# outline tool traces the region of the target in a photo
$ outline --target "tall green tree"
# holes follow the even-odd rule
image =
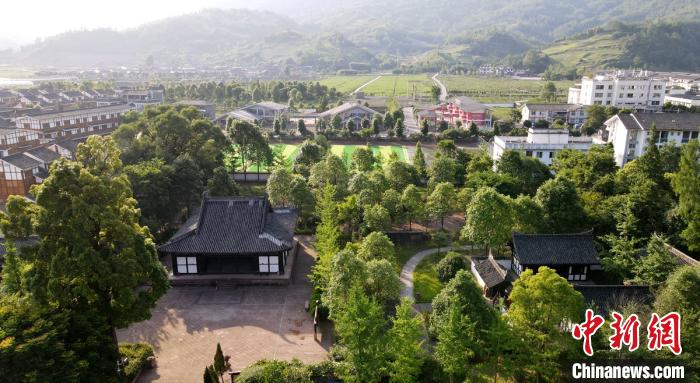
[[[427,176],[427,170],[425,158],[423,153],[422,148],[420,141],[419,140],[416,144],[414,157],[413,158],[413,164],[416,170],[417,174],[421,179],[425,179]]]
[[[139,225],[139,211],[132,196],[129,181],[125,175],[120,175],[119,151],[107,141],[112,139],[94,136],[78,148],[78,163],[62,159],[53,164],[48,178],[40,185],[32,187],[37,203],[32,209],[34,216],[29,218],[38,239],[38,245],[24,252],[23,257],[28,271],[21,275],[27,280],[21,284],[38,304],[71,313],[71,321],[85,324],[87,332],[91,329],[102,332],[100,344],[110,350],[100,357],[104,365],[95,367],[106,379],[116,374],[114,367],[118,355],[115,329],[149,318],[158,298],[164,294],[168,286],[167,273],[158,259],[153,240],[147,228]],[[99,155],[88,161],[86,156],[97,151]],[[24,219],[11,220],[3,220],[23,223]]]
[[[450,318],[452,308],[457,307],[462,315],[468,315],[471,322],[475,323],[476,331],[474,336],[482,345],[486,338],[487,332],[495,318],[496,313],[483,297],[483,291],[477,284],[472,274],[467,270],[459,270],[455,275],[435,297],[432,302],[433,309],[430,315],[430,332],[435,335],[439,327]],[[480,351],[474,346],[474,350]]]
[[[683,352],[681,356],[686,364],[695,369],[700,368],[700,326],[697,325],[700,320],[700,266],[684,266],[679,268],[671,275],[657,294],[653,307],[660,316],[670,312],[678,312],[681,316],[681,328]]]
[[[230,368],[230,364],[226,360],[222,351],[220,343],[217,343],[217,346],[214,358],[213,368],[219,378],[218,380],[222,383],[224,383],[224,375]]]
[[[639,284],[650,285],[655,285],[666,281],[671,273],[679,266],[665,246],[665,239],[655,233],[650,239],[646,248],[646,256],[642,257],[636,265],[634,271],[635,275],[635,282]]]
[[[454,183],[456,178],[456,169],[457,165],[454,159],[445,156],[441,156],[434,159],[429,171],[429,185],[434,187],[436,185],[442,182]]]
[[[421,126],[420,130],[421,134],[425,137],[427,137],[429,133],[429,125],[428,120],[424,119],[421,122]]]
[[[536,159],[528,157],[522,157],[519,151],[506,150],[502,155],[497,164],[498,172],[509,175],[518,180],[519,185],[523,194],[534,195],[537,190],[542,183],[551,178],[551,173],[548,167],[543,163]]]
[[[456,203],[456,194],[454,186],[448,182],[442,182],[436,185],[432,193],[428,196],[427,203],[427,210],[436,218],[440,218],[441,228],[442,230],[444,227],[444,217],[454,210]]]
[[[69,336],[70,330],[70,312],[65,311],[61,312],[55,309],[35,303],[27,296],[4,292],[0,297],[0,366],[3,382],[78,382],[87,377],[87,363],[91,361],[75,350]],[[106,376],[104,381],[116,381]]]
[[[372,120],[372,129],[374,136],[378,136],[382,128],[383,124],[382,118],[380,115],[376,115]]]
[[[368,297],[360,286],[356,285],[350,289],[348,303],[344,310],[338,313],[335,319],[335,329],[338,334],[340,341],[345,347],[345,368],[342,374],[343,381],[362,383],[379,383],[385,374],[387,354],[384,331],[385,322],[383,310],[378,303]]]
[[[583,297],[573,286],[551,269],[543,266],[538,269],[536,274],[530,269],[523,271],[515,282],[509,298],[511,303],[508,313],[508,317],[514,328],[533,349],[532,358],[530,365],[537,377],[553,380],[560,377],[559,360],[574,348],[575,344],[569,333],[560,330],[562,323],[579,323],[583,307]]]
[[[422,323],[421,318],[416,315],[413,310],[413,302],[408,298],[403,298],[400,303],[396,308],[396,314],[391,320],[391,327],[387,334],[387,340],[390,359],[388,366],[389,381],[393,383],[407,383],[416,382],[425,353],[422,347],[423,343]]]
[[[272,205],[275,206],[289,206],[291,197],[290,192],[292,184],[293,176],[291,172],[285,168],[281,167],[274,170],[273,171],[268,178],[266,186],[266,191]]]
[[[397,263],[394,245],[386,234],[375,231],[366,236],[359,245],[357,253],[358,257],[363,260],[368,261],[375,259],[385,259],[392,263]]]
[[[240,191],[238,186],[229,174],[225,167],[219,167],[214,170],[212,178],[207,182],[207,188],[210,196],[234,196],[238,195]]]
[[[411,229],[411,225],[413,221],[420,217],[423,210],[423,203],[421,195],[419,189],[414,185],[408,185],[403,191],[401,198],[401,206],[406,218],[408,219],[409,225],[409,232]]]
[[[307,133],[308,132],[304,121],[303,119],[299,119],[297,123],[297,129],[298,131],[301,136],[305,136]]]
[[[404,137],[404,132],[405,128],[403,119],[397,119],[395,123],[394,130],[396,137],[400,137],[398,138]]]
[[[238,166],[242,172],[246,172],[251,162],[259,165],[264,164],[271,164],[274,156],[267,140],[263,135],[259,127],[248,122],[244,121],[234,121],[229,128],[229,133],[234,144],[234,150],[239,159]]]
[[[540,205],[544,212],[544,223],[547,230],[554,233],[570,233],[585,229],[586,221],[586,217],[577,192],[575,184],[567,178],[558,177],[545,182],[537,191],[535,199]]]
[[[352,156],[352,164],[354,169],[361,172],[370,171],[374,167],[375,159],[371,148],[367,147],[358,147],[353,151]]]
[[[336,192],[334,186],[329,184],[323,188],[316,206],[317,211],[320,221],[316,228],[315,242],[314,246],[318,255],[310,276],[315,288],[319,294],[323,292],[327,285],[330,273],[330,267],[333,256],[340,250],[340,233],[337,208],[335,197]]]
[[[344,195],[347,191],[350,176],[343,159],[329,152],[322,160],[311,167],[311,171],[309,177],[309,184],[313,187],[319,189],[328,184],[332,185],[336,188],[336,192],[340,195]]]
[[[300,145],[298,154],[293,163],[293,168],[294,172],[303,175],[304,177],[308,177],[312,166],[321,161],[325,154],[325,150],[316,142],[310,140],[306,140]]]
[[[499,246],[505,244],[510,237],[514,223],[508,198],[500,194],[494,188],[480,188],[473,196],[471,203],[467,209],[465,226],[462,228],[461,237],[474,243],[488,247]]]
[[[678,197],[678,211],[687,226],[682,231],[681,236],[686,242],[689,249],[695,251],[700,251],[700,141],[694,140],[683,146],[682,151],[679,170],[671,176],[671,183],[673,190]]]
[[[391,227],[391,218],[388,211],[384,207],[379,204],[375,204],[375,205],[367,207],[364,211],[363,217],[364,225],[365,232],[382,231],[388,231]]]
[[[451,306],[444,321],[437,326],[437,344],[435,348],[435,356],[443,369],[448,374],[450,383],[462,380],[469,370],[471,363],[470,363],[475,353],[472,347],[472,343],[475,331],[475,324],[470,319],[468,315],[462,313],[458,306]]]

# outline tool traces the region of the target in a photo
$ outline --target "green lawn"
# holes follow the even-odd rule
[[[409,157],[406,146],[394,145],[388,145],[378,146],[372,145],[371,148],[375,156],[381,155],[383,159],[387,159],[391,153],[395,153],[398,157],[400,161],[407,162]],[[271,146],[275,155],[281,157],[290,167],[298,154],[300,145],[296,144],[273,144]],[[365,145],[331,145],[331,152],[344,160],[347,167],[351,167],[352,154],[357,148]],[[263,165],[259,167],[253,163],[248,165],[247,172],[267,172],[267,167]],[[240,166],[240,162],[236,160],[236,167]]]
[[[416,253],[422,250],[429,249],[435,246],[430,242],[422,242],[418,243],[397,244],[395,247],[395,251],[397,256],[398,263],[398,267],[399,271],[408,260]]]
[[[439,280],[436,268],[437,264],[447,252],[442,252],[425,257],[417,266],[414,272],[413,278],[414,280],[414,291],[415,301],[419,303],[431,302],[434,297],[439,293],[443,286],[442,282]]]
[[[519,101],[525,99],[536,101],[543,86],[548,81],[538,80],[525,80],[506,78],[468,76],[448,75],[439,77],[448,89],[449,94],[462,94],[474,97],[482,102],[498,103]],[[559,98],[558,102],[565,102],[567,97],[568,89],[575,83],[572,81],[554,81],[558,90]]]
[[[512,108],[500,107],[493,107],[495,108],[491,108],[493,118],[498,120],[509,121],[510,121]]]
[[[378,76],[372,75],[359,75],[357,76],[333,76],[327,77],[319,81],[320,84],[327,86],[330,88],[334,88],[338,91],[344,93],[348,93],[352,92],[359,87],[365,83],[377,77]]]

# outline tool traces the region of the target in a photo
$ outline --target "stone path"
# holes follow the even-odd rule
[[[402,284],[401,297],[408,297],[414,300],[414,291],[413,274],[418,264],[426,257],[440,251],[446,252],[459,249],[466,250],[471,249],[471,245],[465,245],[463,246],[456,246],[436,248],[428,249],[420,251],[412,256],[403,266],[400,275],[400,279]]]
[[[441,93],[439,98],[440,102],[445,102],[447,98],[448,94],[447,88],[446,87],[438,78],[439,73],[436,73],[432,78],[432,79],[435,83],[441,89]]]

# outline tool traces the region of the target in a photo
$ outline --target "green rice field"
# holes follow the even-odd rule
[[[386,160],[393,152],[397,155],[400,161],[407,162],[409,158],[407,147],[398,145],[384,145],[382,146],[370,145],[375,157],[380,155]],[[299,152],[299,144],[273,144],[271,146],[276,156],[281,157],[288,166],[292,164]],[[331,153],[343,159],[349,170],[351,165],[352,153],[359,147],[364,147],[364,145],[331,145]],[[248,172],[267,172],[266,166],[259,167],[253,163],[247,168]]]
[[[338,91],[342,93],[348,93],[352,92],[360,86],[377,77],[378,76],[372,75],[360,75],[356,76],[333,76],[327,77],[319,81],[320,84],[326,86],[330,88],[334,88]]]
[[[415,88],[416,95],[421,96],[426,96],[430,94],[430,89],[433,83],[429,75],[425,74],[420,74],[416,75],[383,75],[375,81],[362,88],[361,92],[371,96],[412,96]],[[333,76],[327,77],[319,81],[321,84],[337,90],[344,93],[348,93],[352,92],[364,84],[378,77],[380,75],[361,75],[357,76]]]

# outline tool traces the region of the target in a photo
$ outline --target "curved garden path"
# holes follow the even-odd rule
[[[428,249],[420,251],[413,255],[403,266],[400,273],[400,278],[402,285],[400,297],[408,297],[414,300],[414,293],[413,274],[418,264],[426,257],[440,251],[446,252],[459,249],[464,250],[469,250],[473,247],[470,245],[466,245],[462,246],[452,246]]]

